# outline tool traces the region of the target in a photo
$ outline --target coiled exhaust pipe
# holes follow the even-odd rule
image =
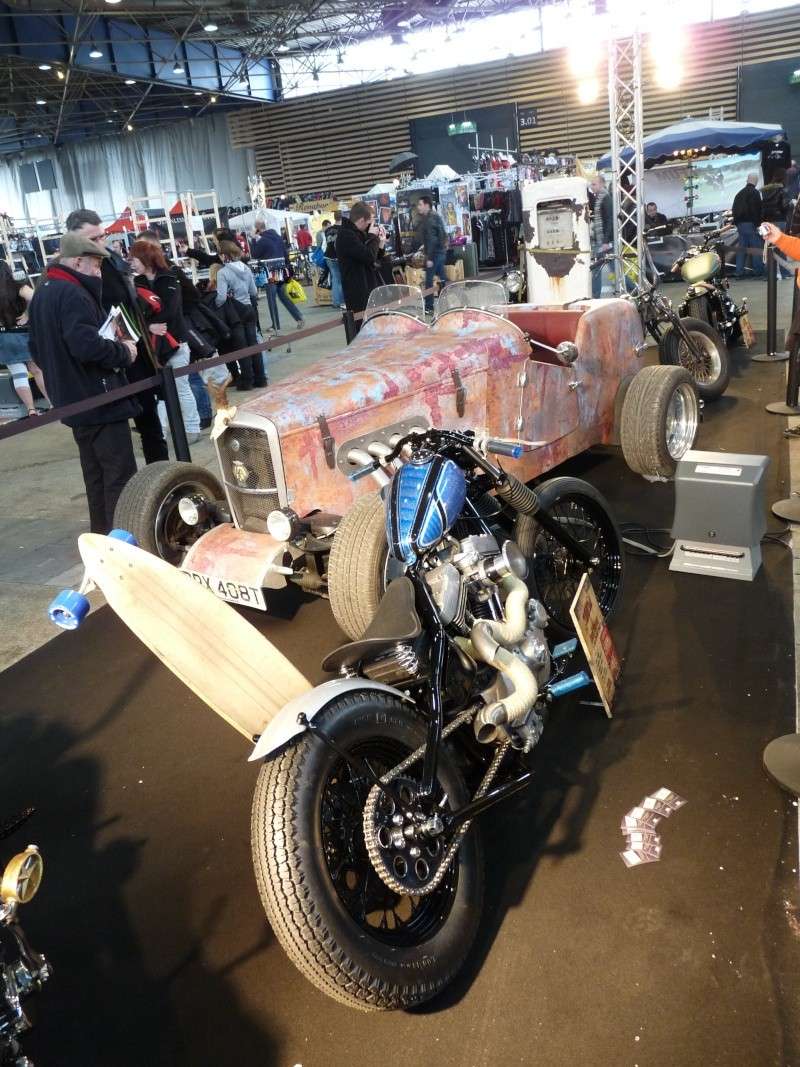
[[[539,689],[536,678],[529,666],[509,649],[521,641],[527,629],[527,609],[529,594],[526,584],[514,574],[508,574],[501,580],[500,585],[507,593],[504,606],[506,619],[502,622],[491,620],[479,620],[472,627],[469,641],[471,654],[506,676],[512,684],[512,692],[505,698],[481,710],[474,720],[475,736],[482,743],[490,743],[497,739],[502,727],[513,726],[524,721],[538,697]]]

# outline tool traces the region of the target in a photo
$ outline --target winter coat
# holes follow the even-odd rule
[[[353,312],[363,311],[366,307],[369,295],[375,288],[383,284],[376,266],[378,260],[383,254],[377,235],[359,231],[349,219],[343,219],[336,243],[336,257],[339,265],[345,304],[348,309]]]
[[[236,307],[236,303],[231,299],[225,301],[223,305],[217,305],[216,301],[217,293],[212,288],[203,297],[203,305],[221,320],[227,332],[218,345],[219,354],[225,354],[247,348],[246,336],[242,320]]]
[[[598,253],[603,245],[611,245],[613,241],[613,200],[607,189],[603,188],[598,193],[594,194],[594,202],[592,211],[591,230],[591,241],[592,251]]]
[[[253,259],[264,260],[287,259],[288,251],[285,241],[275,229],[267,229],[251,244],[251,255]]]
[[[734,224],[745,223],[751,223],[757,227],[762,221],[762,198],[755,186],[748,182],[735,196],[732,207],[732,215]]]
[[[172,271],[168,270],[158,270],[152,281],[140,276],[136,280],[137,285],[148,288],[157,295],[161,303],[161,310],[147,316],[148,324],[165,323],[169,337],[150,334],[156,360],[160,366],[164,366],[180,344],[188,343],[188,333],[183,314],[183,303],[180,283]]]
[[[128,383],[126,368],[132,363],[127,349],[121,342],[103,339],[98,332],[106,317],[102,304],[102,279],[83,275],[60,264],[48,269],[46,281],[37,289],[30,306],[30,344],[32,357],[42,370],[48,394],[56,408],[107,393]],[[112,401],[106,405],[62,420],[69,426],[98,425],[125,420],[141,413],[137,399],[133,396]]]
[[[785,224],[788,205],[784,184],[780,183],[771,183],[764,186],[761,192],[762,208],[762,220],[766,222]]]

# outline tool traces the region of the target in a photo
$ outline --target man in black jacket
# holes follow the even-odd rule
[[[383,228],[375,225],[373,208],[362,200],[352,206],[349,217],[342,220],[340,230],[335,243],[336,258],[340,271],[345,306],[353,313],[365,310],[371,291],[383,284],[376,266],[378,260],[384,253],[386,238]],[[355,324],[357,333],[362,324],[358,319]]]
[[[750,260],[753,274],[759,277],[764,276],[764,266],[758,251],[763,245],[757,230],[762,221],[762,199],[757,187],[759,176],[754,172],[748,175],[746,186],[736,194],[732,207],[733,221],[738,231],[738,243],[735,266],[735,278],[743,278],[746,259]]]
[[[99,243],[69,232],[62,237],[59,262],[48,269],[45,283],[37,289],[30,306],[30,344],[32,356],[43,372],[48,394],[55,408],[100,396],[128,383],[125,370],[134,363],[138,351],[132,341],[107,340],[98,333],[106,317],[102,304],[101,261],[110,254]],[[91,532],[108,533],[112,526],[117,499],[136,468],[128,419],[140,413],[135,396],[110,401],[106,405],[64,418],[78,446],[89,507]]]
[[[445,271],[445,261],[447,245],[447,233],[440,215],[434,210],[431,196],[421,195],[416,204],[417,221],[415,239],[424,252],[426,269],[425,282],[426,291],[432,289],[435,275],[439,277],[443,286],[446,282]],[[425,297],[425,307],[428,312],[433,312],[433,294],[431,293]]]
[[[140,334],[139,351],[141,357],[132,366],[128,376],[131,381],[140,381],[155,374],[157,369],[146,326],[139,310],[133,274],[128,264],[119,254],[106,249],[110,254],[102,259],[102,304],[107,313],[113,306],[123,306],[136,323]],[[157,411],[158,392],[153,388],[137,394],[140,412],[133,420],[140,437],[143,455],[146,464],[169,459],[168,447]],[[92,210],[78,209],[66,217],[66,230],[86,238],[102,247],[106,248],[106,235],[99,215]]]

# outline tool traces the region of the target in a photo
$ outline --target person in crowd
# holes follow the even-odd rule
[[[604,177],[597,173],[590,182],[590,189],[593,199],[590,236],[591,256],[593,260],[598,260],[613,249],[613,203]],[[600,298],[602,291],[602,262],[592,270],[592,298]]]
[[[785,190],[785,170],[780,167],[774,167],[770,182],[764,185],[761,191],[762,207],[762,222],[769,222],[785,233],[789,206]],[[791,277],[790,273],[779,263],[779,278]]]
[[[645,232],[654,229],[660,230],[662,234],[667,232],[668,221],[666,216],[658,211],[657,203],[653,202],[647,202],[645,209]]]
[[[323,219],[314,239],[316,247],[322,251],[324,257],[327,243],[326,231],[330,227],[331,223],[329,219]],[[319,278],[318,285],[322,287],[329,287],[330,271],[326,261],[324,268],[322,268]]]
[[[788,258],[796,261],[800,259],[800,236],[792,236],[783,232],[780,226],[773,223],[764,223],[763,226],[766,231],[764,238],[765,241],[774,245]],[[794,301],[795,315],[786,337],[786,344],[790,351],[800,344],[800,294],[794,294],[799,298]],[[797,271],[795,284],[800,289],[800,271]]]
[[[785,192],[788,201],[793,202],[797,200],[800,195],[800,169],[797,164],[796,160],[792,159],[789,166],[786,170],[785,181]]]
[[[295,237],[298,249],[302,252],[308,252],[312,246],[313,240],[306,224],[301,224],[296,232]]]
[[[131,266],[138,277],[136,282],[149,289],[158,297],[161,307],[148,317],[147,330],[152,339],[155,357],[158,364],[176,369],[189,365],[191,357],[183,314],[181,293],[179,284],[169,267],[161,249],[149,240],[137,240],[131,250]],[[196,401],[187,377],[183,375],[175,379],[184,425],[189,443],[196,443],[200,438],[200,420]]]
[[[258,239],[251,248],[254,257],[263,262],[269,276],[269,283],[267,289],[267,299],[273,328],[276,332],[280,330],[279,310],[277,304],[278,299],[284,305],[296,323],[296,328],[301,329],[304,323],[304,317],[285,291],[285,283],[291,275],[288,247],[283,236],[275,230],[267,227],[265,223],[261,222],[262,229],[258,229]]]
[[[141,314],[135,288],[133,272],[128,262],[115,252],[109,250],[109,255],[101,260],[102,291],[101,301],[106,313],[114,306],[124,307],[136,324],[140,335],[139,357],[128,370],[129,381],[136,382],[152,376],[157,368],[152,345],[144,320]],[[134,424],[140,438],[143,456],[146,464],[168,459],[169,454],[164,432],[157,410],[158,398],[157,391],[154,387],[137,394],[139,412],[134,418]],[[99,215],[90,209],[80,209],[68,214],[65,229],[96,243],[101,248],[106,246],[106,235]]]
[[[0,360],[9,371],[13,388],[26,410],[25,418],[38,415],[29,381],[29,370],[42,394],[47,399],[47,394],[41,370],[31,357],[29,342],[28,315],[28,306],[34,294],[33,288],[25,281],[20,282],[15,279],[10,267],[4,260],[0,260]]]
[[[757,230],[762,221],[762,199],[757,187],[759,179],[757,172],[748,175],[746,185],[735,195],[732,206],[732,217],[738,233],[738,244],[735,265],[735,277],[740,279],[745,276],[745,266],[749,259],[754,276],[763,277],[764,268],[760,253],[762,242]]]
[[[227,299],[222,306],[217,306],[217,276],[222,268],[221,264],[212,264],[209,268],[209,277],[203,296],[203,305],[207,311],[219,317],[223,325],[224,331],[221,335],[218,344],[219,352],[225,355],[239,351],[246,347],[247,342],[243,322],[232,299]],[[236,389],[253,389],[252,383],[246,378],[245,385],[241,385],[241,375],[238,363],[231,360],[226,365]]]
[[[224,241],[225,250],[223,254],[224,264],[216,275],[216,305],[218,309],[224,306],[229,296],[244,328],[246,348],[258,344],[257,329],[257,309],[258,293],[252,271],[242,260],[242,252],[238,247]],[[240,374],[238,389],[263,388],[267,383],[261,353],[239,360]]]
[[[386,240],[385,231],[375,224],[372,206],[363,201],[358,201],[351,208],[349,218],[343,218],[335,244],[336,259],[341,275],[344,304],[351,313],[365,311],[370,293],[383,283],[377,268],[378,260],[383,256]],[[361,329],[361,319],[355,321],[356,332]]]
[[[223,266],[223,244],[232,245],[239,247],[235,233],[227,227],[219,227],[214,232],[213,237],[219,250],[217,253],[207,253],[202,249],[186,246],[185,253],[187,257],[195,259],[201,267],[209,267],[215,263]]]
[[[179,283],[181,298],[181,304],[190,352],[191,359],[207,358],[211,354],[192,327],[191,320],[192,309],[200,303],[200,293],[185,271],[176,264],[172,263],[158,233],[148,229],[137,234],[137,240],[146,240],[163,253],[169,269]],[[210,398],[203,379],[197,371],[188,375],[188,381],[196,402],[201,430],[210,428],[213,415]],[[181,250],[180,240],[176,240],[176,247],[180,256]],[[198,350],[198,339],[202,348]],[[183,242],[184,248],[188,246]]]
[[[426,267],[425,284],[426,290],[432,289],[434,277],[438,276],[443,285],[445,281],[445,260],[447,245],[447,233],[443,222],[438,212],[434,211],[431,196],[421,195],[416,204],[417,223],[415,237],[418,247],[424,250]],[[428,312],[433,312],[433,293],[425,296],[425,307]]]
[[[132,341],[107,340],[98,333],[107,316],[102,304],[101,262],[110,255],[102,244],[72,231],[62,236],[59,262],[48,267],[44,284],[38,288],[30,304],[30,348],[35,362],[41,367],[51,402],[58,407],[101,396],[127,383],[126,371],[137,358],[137,347]],[[102,406],[63,419],[71,429],[78,448],[86,491],[92,532],[106,534],[113,528],[114,511],[122,490],[136,470],[129,420],[140,412],[136,396],[115,399]]]
[[[340,222],[328,223],[323,223],[323,245],[326,267],[330,279],[331,295],[331,302],[334,307],[341,307],[344,303],[344,296],[342,286],[341,273],[336,254],[336,243],[341,227]]]

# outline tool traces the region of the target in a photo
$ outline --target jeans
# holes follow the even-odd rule
[[[301,313],[295,304],[286,293],[285,288],[285,284],[281,283],[275,287],[277,298],[287,309],[295,321],[299,323],[304,321]],[[275,313],[276,327],[279,331],[280,327],[278,308],[276,304]]]
[[[196,400],[187,376],[183,375],[175,379],[179,402],[186,433],[190,435],[199,434],[200,430],[200,419]],[[167,366],[175,369],[188,366],[190,362],[190,351],[188,345],[184,343],[180,346],[167,362]],[[160,401],[159,406],[159,413],[162,425],[166,430],[168,422],[165,405]]]
[[[330,275],[331,287],[331,302],[334,307],[340,307],[344,302],[340,268],[337,260],[326,258],[325,261]]]
[[[269,283],[266,290],[267,300],[272,329],[276,331],[280,329],[280,323],[277,305],[277,296],[276,285],[273,283]]]
[[[425,282],[426,289],[432,288],[433,284],[434,276],[438,276],[444,285],[446,281],[445,270],[445,252],[441,251],[433,256],[432,262],[433,266],[429,268],[426,267]],[[433,311],[433,296],[432,294],[425,297],[425,306],[427,311]]]
[[[745,261],[749,258],[752,268],[753,274],[758,277],[764,277],[764,266],[759,253],[764,244],[757,230],[755,224],[751,222],[741,222],[736,224],[738,236],[738,245],[735,263],[735,276],[740,277],[744,276]],[[746,249],[752,249],[757,250],[750,252]]]
[[[107,534],[114,526],[114,513],[119,496],[127,483],[137,471],[128,419],[104,424],[72,427],[72,433],[78,447],[89,509],[91,533]]]
[[[202,377],[199,372],[194,372],[187,377],[197,405],[199,419],[203,421],[212,417],[212,408],[210,399]]]

